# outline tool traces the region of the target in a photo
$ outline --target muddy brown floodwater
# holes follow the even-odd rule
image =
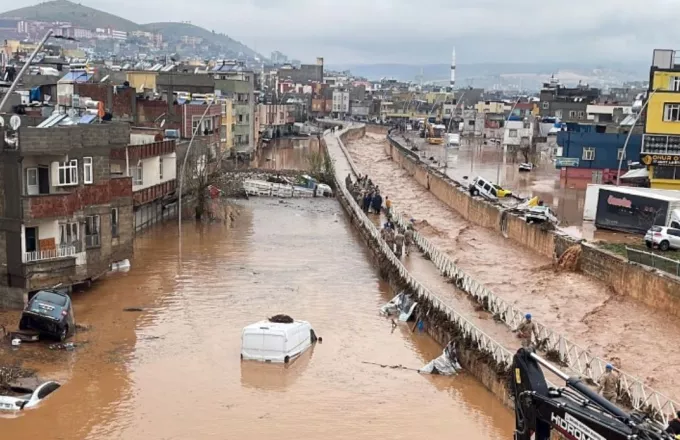
[[[394,208],[419,222],[418,230],[441,250],[447,253],[463,269],[507,301],[532,314],[539,321],[597,355],[612,361],[625,371],[638,377],[657,390],[677,399],[680,398],[680,384],[676,379],[680,371],[680,354],[668,349],[668,342],[680,339],[680,324],[670,316],[649,308],[625,296],[617,294],[603,284],[581,274],[554,271],[550,260],[504,238],[496,232],[471,224],[441,202],[397,165],[384,152],[385,135],[368,134],[363,139],[348,143],[347,147],[360,170],[380,186],[381,193],[393,200]],[[414,270],[417,279],[420,274]]]
[[[49,351],[45,345],[24,344],[16,351],[1,351],[1,357],[25,359],[25,366],[36,367],[42,378],[62,380],[65,384],[37,409],[25,411],[17,418],[0,420],[2,439],[222,439],[226,438],[273,439],[451,439],[511,439],[514,420],[511,413],[488,391],[466,373],[453,378],[420,375],[412,371],[386,369],[361,363],[365,361],[418,368],[441,353],[441,348],[424,334],[413,334],[403,325],[392,331],[390,322],[378,315],[378,308],[394,294],[373,269],[365,248],[336,201],[328,199],[285,201],[263,199],[245,202],[231,229],[223,225],[196,226],[186,223],[181,267],[177,257],[176,223],[154,228],[137,240],[131,272],[96,282],[90,291],[74,294],[76,319],[93,328],[76,336],[75,342],[90,342],[73,352]],[[240,361],[240,331],[245,325],[280,312],[310,321],[324,341],[288,367]],[[143,312],[123,312],[124,307],[144,307]]]
[[[256,160],[258,168],[277,170],[305,170],[309,168],[309,155],[313,153],[319,153],[320,149],[318,140],[316,136],[310,136],[301,138],[287,138],[274,140],[258,151]]]

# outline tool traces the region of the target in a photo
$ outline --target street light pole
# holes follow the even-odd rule
[[[30,66],[37,54],[43,47],[46,42],[53,34],[53,30],[49,29],[45,35],[31,54],[22,67],[6,93],[0,102],[0,111],[2,111],[5,105],[9,98],[15,90],[20,80]]]
[[[617,174],[616,186],[620,186],[620,176],[622,165],[623,160],[626,155],[627,146],[633,131],[639,119],[642,115],[652,97],[659,89],[653,89],[650,93],[643,104],[632,125],[628,133],[625,141],[623,146],[622,153],[619,159]]]
[[[201,127],[203,121],[214,101],[212,98],[208,104],[199,121],[198,125],[193,131],[182,165],[179,178],[178,213],[178,226],[179,238],[180,256],[181,254],[182,230],[182,203],[183,185],[185,177],[185,169],[190,152],[192,146],[197,133]]]

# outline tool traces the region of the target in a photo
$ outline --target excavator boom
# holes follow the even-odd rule
[[[627,413],[592,390],[578,378],[570,378],[554,366],[534,353],[531,349],[520,348],[513,358],[512,373],[510,389],[514,398],[516,423],[514,440],[550,440],[552,430],[559,432],[563,438],[571,440],[674,440],[674,436],[665,432],[659,424],[640,415]],[[552,388],[548,386],[541,365],[547,368],[566,382],[566,388]]]

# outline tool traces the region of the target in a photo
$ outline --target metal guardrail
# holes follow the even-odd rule
[[[680,277],[680,261],[676,260],[652,253],[628,247],[626,247],[627,259],[632,262],[655,268],[657,269]]]
[[[464,292],[474,297],[477,302],[488,304],[488,310],[510,328],[515,329],[522,321],[525,313],[515,307],[479,283],[454,264],[448,256],[440,251],[418,232],[414,230],[414,238],[417,245],[423,252],[428,254],[431,260],[444,276],[454,280]],[[537,326],[539,340],[544,342],[545,350],[557,353],[561,361],[576,373],[597,382],[604,372],[607,362],[584,349],[558,333],[534,320]],[[647,412],[652,409],[664,423],[668,423],[669,415],[673,417],[680,408],[680,404],[646,385],[639,379],[618,369],[620,390],[624,396],[629,398],[632,409]],[[338,137],[338,142],[353,171],[358,175],[358,170],[345,147]],[[409,223],[398,213],[393,210],[393,220],[404,228]],[[466,320],[464,321],[487,337],[489,337]],[[391,253],[401,268],[401,262]],[[353,208],[358,206],[352,197]],[[344,185],[339,185],[345,193]],[[489,338],[494,344],[501,345]],[[374,231],[375,226],[369,222]],[[502,350],[509,351],[501,346]]]
[[[347,189],[344,184],[344,176],[340,176],[336,171],[336,183],[354,213],[361,224],[380,245],[380,252],[398,269],[400,276],[404,278],[411,289],[419,296],[428,299],[438,309],[446,314],[450,320],[460,327],[464,335],[469,337],[478,344],[481,350],[490,354],[497,363],[511,366],[514,353],[509,350],[474,325],[463,316],[443,303],[439,298],[416,280],[403,265],[400,260],[382,239],[378,230],[371,220],[366,216]],[[348,129],[338,132],[338,137],[333,138],[341,149],[345,148],[339,136]],[[332,141],[327,142],[327,146],[330,152]],[[348,162],[353,169],[355,168],[348,157]]]

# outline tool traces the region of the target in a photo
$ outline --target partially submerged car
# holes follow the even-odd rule
[[[60,387],[59,383],[53,381],[49,381],[43,383],[34,389],[27,388],[16,386],[10,387],[7,393],[0,395],[0,411],[19,411],[35,407],[45,398]]]
[[[410,320],[414,316],[413,314],[417,304],[411,297],[404,292],[401,292],[389,301],[389,302],[382,306],[380,311],[382,314],[387,316],[398,315],[399,321],[406,322]]]
[[[29,301],[22,314],[19,325],[19,330],[31,330],[39,332],[40,335],[49,338],[58,340],[62,342],[74,334],[75,328],[75,322],[71,299],[68,294],[52,290],[41,290],[34,295]]]
[[[242,331],[241,359],[277,363],[288,363],[297,358],[314,344],[318,339],[310,323],[305,321],[296,321],[291,319],[283,319],[275,320],[271,319],[246,326]],[[287,317],[286,315],[277,315]]]

